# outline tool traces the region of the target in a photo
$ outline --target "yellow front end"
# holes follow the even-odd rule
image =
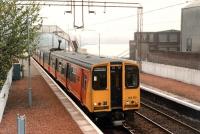
[[[131,61],[125,61],[127,62],[123,62],[122,80],[122,98],[122,105],[123,111],[130,110],[136,110],[140,108],[140,95],[139,74],[139,70],[137,64]],[[133,70],[137,71],[138,68],[138,71],[136,75],[135,74],[135,79],[134,77],[133,79],[134,75],[129,78],[128,77],[131,73],[132,70]],[[134,82],[128,82],[131,80],[135,80],[136,81],[135,85]],[[127,69],[128,67],[130,68],[129,70]],[[131,70],[132,67],[133,69]],[[137,77],[139,78],[136,78]]]
[[[109,64],[107,63],[103,64],[101,64],[93,66],[92,71],[93,69],[92,78],[92,100],[91,104],[93,108],[93,112],[106,112],[110,111],[110,89],[109,91],[110,83],[109,81],[110,79],[109,73],[110,74]],[[94,86],[95,85],[97,86]]]
[[[93,91],[93,111],[95,112],[110,111],[110,101],[109,90],[105,90],[103,91]]]

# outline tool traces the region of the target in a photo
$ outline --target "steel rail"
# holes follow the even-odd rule
[[[154,108],[155,107],[149,106],[150,105],[143,103],[145,102],[141,102],[141,104],[149,108],[150,109],[155,111],[161,114],[170,119],[175,121],[180,124],[193,130],[194,131],[198,132],[199,134],[200,132],[200,130],[197,129],[179,120],[178,120],[175,118],[159,110]]]
[[[172,134],[174,133],[160,125],[147,117],[138,112],[135,112],[136,114],[145,119],[156,126],[160,128],[166,132],[170,134]]]
[[[122,125],[126,130],[132,134],[134,134],[134,132],[135,130],[125,122],[123,122]]]

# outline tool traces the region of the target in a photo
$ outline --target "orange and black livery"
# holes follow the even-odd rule
[[[134,111],[140,109],[140,92],[139,69],[137,63],[133,61],[122,59],[115,59],[103,57],[94,56],[94,55],[75,53],[62,50],[58,51],[49,51],[45,49],[38,49],[35,54],[34,57],[38,62],[42,66],[56,79],[72,93],[88,111],[98,117],[109,115],[113,121],[121,120],[125,119],[128,114],[133,115]]]

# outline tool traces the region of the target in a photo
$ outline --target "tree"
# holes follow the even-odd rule
[[[29,6],[18,5],[18,4],[17,0],[0,0],[0,88],[6,78],[7,73],[10,68],[12,64],[13,59],[17,59],[22,57],[24,53],[28,51],[27,36],[28,38],[28,27],[29,29],[29,44],[30,42],[33,49],[34,45],[33,42],[37,35],[37,30],[41,27],[39,27],[41,23],[41,19],[39,19],[39,6],[33,3]]]

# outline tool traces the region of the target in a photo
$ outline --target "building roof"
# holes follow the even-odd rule
[[[159,31],[156,33],[163,32],[180,32],[180,30],[171,29],[169,30]]]
[[[185,7],[184,8],[184,9],[187,8],[200,7],[200,1],[192,1],[194,2],[190,2],[192,3],[190,4]]]

